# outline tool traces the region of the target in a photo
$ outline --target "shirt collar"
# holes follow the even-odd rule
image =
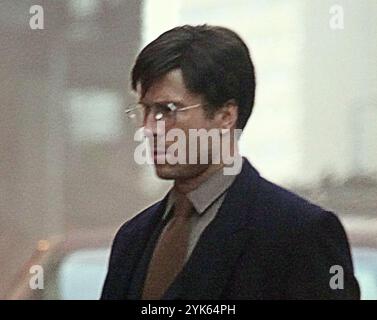
[[[188,193],[187,196],[192,203],[196,211],[201,216],[211,204],[212,205],[218,198],[222,196],[235,180],[236,175],[224,175],[223,170],[224,169],[220,169],[215,172],[205,181],[201,184],[194,190]],[[165,219],[172,208],[174,204],[175,200],[175,195],[176,191],[172,188],[169,193],[169,197],[163,219]]]

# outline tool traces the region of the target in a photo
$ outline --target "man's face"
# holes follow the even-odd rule
[[[175,123],[166,123],[164,132],[157,129],[157,122],[153,114],[149,114],[144,121],[144,125],[145,129],[152,133],[154,138],[150,140],[152,148],[151,152],[153,157],[157,175],[163,179],[172,179],[176,180],[193,178],[206,171],[209,166],[208,162],[200,164],[199,159],[199,148],[197,148],[197,155],[193,157],[199,160],[194,164],[188,164],[189,152],[189,129],[204,129],[209,130],[215,128],[220,128],[221,124],[218,116],[208,117],[202,105],[198,107],[176,113]],[[201,95],[190,93],[184,83],[181,70],[176,68],[154,83],[140,100],[144,105],[154,105],[158,103],[174,102],[181,107],[190,106],[198,104],[205,104],[206,102]],[[180,129],[184,132],[185,142],[187,153],[186,160],[186,164],[179,163],[175,164],[171,164],[167,161],[161,164],[157,163],[157,159],[169,157],[168,150],[169,146],[176,142],[172,141],[165,141],[165,148],[162,150],[158,148],[158,141],[165,138],[168,131],[175,128]],[[208,158],[210,164],[211,155],[209,154]],[[212,153],[209,147],[208,153]]]

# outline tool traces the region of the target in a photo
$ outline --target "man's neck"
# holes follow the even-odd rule
[[[239,152],[237,143],[232,142],[232,146],[231,153],[228,157],[226,162],[224,160],[220,160],[218,164],[212,164],[208,166],[208,168],[198,175],[192,178],[175,180],[174,184],[174,188],[177,192],[185,194],[189,193],[197,188],[204,182],[213,174],[219,170],[225,168],[223,167],[228,166],[224,163],[232,163],[236,157],[241,157]]]

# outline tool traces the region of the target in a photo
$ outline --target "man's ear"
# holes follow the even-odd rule
[[[238,116],[238,106],[237,102],[233,99],[231,99],[226,102],[223,105],[216,113],[216,117],[218,122],[219,122],[219,127],[222,129],[231,129],[236,128]]]
[[[144,98],[147,92],[144,90],[143,89],[141,82],[139,81],[136,86],[136,90],[134,92],[136,96],[136,99],[140,100],[140,99]]]

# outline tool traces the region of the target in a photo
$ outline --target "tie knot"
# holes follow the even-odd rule
[[[177,193],[174,208],[174,216],[179,217],[188,217],[194,212],[194,208],[192,203],[185,194]]]

